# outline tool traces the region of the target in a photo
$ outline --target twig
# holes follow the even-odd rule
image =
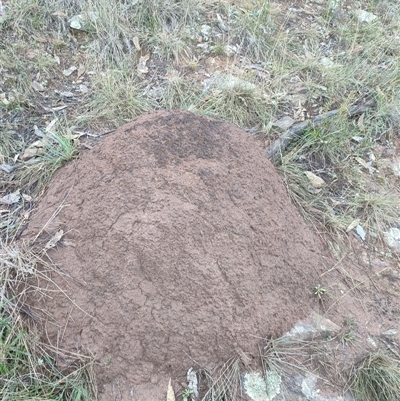
[[[286,131],[277,139],[271,144],[265,152],[266,156],[273,161],[277,161],[281,156],[284,150],[286,149],[290,142],[299,137],[309,129],[320,125],[338,114],[342,111],[339,108],[325,113],[321,114],[316,117],[294,125]],[[376,103],[374,100],[370,100],[360,105],[355,105],[348,108],[347,113],[348,116],[352,116],[360,114],[371,108],[376,107]]]

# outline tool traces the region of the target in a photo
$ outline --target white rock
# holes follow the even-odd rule
[[[400,251],[400,229],[393,227],[386,232],[384,232],[384,235],[386,239],[387,243],[389,247],[394,249],[395,250]]]
[[[306,341],[318,338],[324,338],[333,337],[340,332],[340,327],[331,321],[318,314],[313,312],[309,317],[301,321],[297,322],[295,326],[288,332],[283,336],[286,337]]]
[[[355,15],[360,22],[364,22],[369,23],[373,21],[377,18],[377,16],[367,11],[363,10],[356,10],[355,13]]]

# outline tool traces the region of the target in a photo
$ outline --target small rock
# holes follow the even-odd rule
[[[36,81],[33,81],[32,84],[32,86],[36,91],[41,92],[45,90],[44,86],[40,83]]]
[[[286,130],[292,126],[295,122],[295,120],[289,116],[285,116],[273,123],[273,126],[275,126],[283,130]]]
[[[335,66],[335,63],[327,57],[324,57],[320,59],[320,64],[324,66],[325,67],[330,68]]]
[[[304,320],[300,321],[287,333],[284,336],[304,341],[321,338],[324,339],[333,337],[341,331],[340,327],[331,321],[316,313],[312,313],[309,317]]]
[[[372,259],[372,265],[377,267],[380,268],[387,268],[389,265],[384,261],[382,261],[378,259],[374,259],[373,261]]]
[[[39,151],[39,149],[37,148],[26,148],[21,158],[22,161],[26,161],[38,155]]]
[[[86,85],[82,84],[80,85],[79,86],[79,91],[82,93],[87,93],[88,91],[88,87]]]
[[[69,76],[78,69],[77,68],[76,66],[72,66],[67,69],[63,71],[63,75],[65,76]]]
[[[355,13],[355,15],[359,21],[360,22],[364,22],[369,23],[373,21],[377,18],[377,16],[367,11],[363,10],[356,10]]]
[[[17,168],[16,166],[12,166],[7,164],[1,164],[0,166],[0,170],[2,170],[8,174],[9,174]]]
[[[310,171],[305,171],[305,174],[315,189],[316,188],[321,188],[325,185],[325,181],[320,177]]]
[[[0,203],[3,204],[10,205],[16,203],[20,200],[20,190],[18,190],[14,192],[6,195],[1,198],[0,199]]]
[[[318,380],[318,377],[310,373],[307,373],[305,378],[303,380],[301,386],[302,392],[307,399],[313,399],[316,391],[315,390],[316,385]]]
[[[88,31],[90,28],[90,23],[96,22],[98,18],[98,14],[92,11],[89,11],[88,13],[76,15],[72,17],[68,20],[68,22],[71,28],[78,30],[84,31]]]
[[[70,98],[74,96],[72,92],[66,91],[64,92],[60,92],[60,96],[63,97]]]
[[[394,163],[392,163],[391,167],[393,172],[395,176],[400,177],[400,159],[396,159]]]
[[[371,337],[369,336],[367,339],[368,343],[375,348],[377,348],[377,344],[375,340]]]
[[[400,252],[400,229],[393,227],[391,227],[387,232],[383,232],[388,246],[394,250]]]
[[[34,131],[35,135],[41,138],[45,137],[44,136],[43,132],[35,125],[34,126]]]
[[[366,237],[366,234],[362,226],[361,225],[357,225],[356,227],[356,231],[359,236],[362,240],[363,241],[365,241]]]
[[[381,334],[381,336],[386,337],[390,337],[388,338],[396,336],[398,334],[398,330],[394,329],[390,329]]]

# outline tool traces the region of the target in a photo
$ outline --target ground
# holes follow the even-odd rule
[[[282,242],[275,243],[277,249],[289,249],[307,232],[324,259],[305,263],[315,271],[303,280],[303,276],[283,269],[273,300],[289,311],[272,319],[268,330],[257,312],[250,323],[242,319],[234,331],[235,320],[231,314],[231,333],[241,333],[239,327],[246,326],[259,338],[278,337],[294,323],[296,302],[282,297],[282,289],[303,302],[298,318],[315,309],[342,327],[339,350],[349,358],[336,358],[337,370],[344,370],[353,355],[362,357],[364,350],[397,349],[398,332],[388,339],[381,334],[396,329],[400,310],[398,301],[399,259],[395,235],[399,227],[399,65],[399,7],[396,2],[345,1],[276,2],[262,1],[234,2],[213,1],[149,2],[128,3],[55,1],[48,2],[11,0],[0,4],[0,95],[1,229],[3,262],[2,301],[16,331],[25,332],[21,325],[40,317],[33,303],[22,303],[34,277],[36,290],[44,290],[44,275],[33,268],[49,256],[66,264],[68,251],[82,236],[99,249],[76,251],[87,265],[106,245],[89,230],[93,224],[96,233],[126,227],[126,220],[119,224],[117,204],[148,202],[139,193],[155,190],[151,199],[166,202],[167,215],[152,209],[152,216],[169,228],[152,233],[159,239],[175,238],[174,218],[166,216],[174,210],[189,214],[205,200],[200,195],[223,189],[227,166],[236,165],[237,188],[229,188],[230,199],[221,199],[220,209],[207,209],[207,216],[216,213],[212,223],[219,227],[218,216],[244,232],[255,225],[245,216],[230,215],[229,206],[239,207],[241,188],[252,182],[257,205],[246,198],[248,211],[266,210],[265,215],[274,216],[273,225],[256,217],[261,236],[271,238],[285,220]],[[159,144],[145,145],[145,133],[131,145],[124,130],[114,133],[114,129],[146,111],[158,109],[184,109],[192,113],[234,123],[252,137],[236,153],[254,151],[249,161],[245,156],[232,161],[214,153],[219,148],[213,141],[204,148],[197,146],[202,137],[191,137],[186,146],[169,133]],[[305,129],[284,148],[271,166],[263,152],[286,130],[333,109],[338,113],[318,127]],[[84,235],[68,231],[74,219],[63,207],[58,215],[67,224],[63,232],[44,226],[52,212],[39,219],[37,210],[60,203],[65,193],[81,211],[77,218]],[[113,171],[136,169],[141,160],[153,160],[151,166],[140,165],[143,173],[134,175],[139,194],[131,191],[127,180],[115,181]],[[183,204],[166,195],[165,182],[197,199]],[[71,259],[71,268],[83,281],[95,282],[105,275],[106,265],[88,277]],[[239,274],[242,290],[255,296],[250,303],[257,310],[256,293],[245,286],[255,282],[259,289],[272,284],[257,282],[257,278],[243,282],[243,272]],[[275,194],[259,188],[266,172],[280,182]],[[290,198],[308,224],[308,229],[288,204],[278,219],[274,210]],[[126,314],[116,315],[117,300],[112,293],[101,308],[111,307],[111,318],[123,321]],[[24,257],[21,242],[29,233],[37,242]],[[117,255],[125,255],[124,242],[111,236],[109,241]],[[165,181],[144,181],[150,171],[163,171]],[[199,121],[194,115],[176,114],[174,118],[187,120],[196,124],[220,124]],[[242,143],[241,135],[232,125],[228,143]],[[92,328],[82,336],[85,350],[94,342]],[[97,303],[87,302],[92,293],[85,291],[79,302],[92,309]],[[371,104],[365,111],[349,116],[349,107]],[[226,253],[244,263],[246,258],[231,246]],[[96,192],[92,192],[97,173],[93,166],[104,172]],[[205,171],[188,177],[193,160]],[[151,250],[157,266],[164,260],[162,250]],[[131,379],[143,383],[147,368],[143,367]],[[37,346],[29,363],[44,360]],[[99,388],[108,381],[96,366]],[[39,376],[51,371],[50,364],[40,364]],[[189,225],[201,229],[193,238],[203,235],[211,226]],[[170,372],[164,371],[159,375],[172,376],[178,371],[179,359]],[[219,363],[230,355],[223,346],[217,359]],[[161,379],[148,372],[153,390]],[[201,166],[208,157],[219,159],[217,164]],[[111,265],[118,258],[108,250],[106,259]],[[192,260],[207,260],[206,254],[196,255],[190,252]],[[171,358],[165,346],[160,348],[164,359]],[[53,236],[53,242],[40,242],[43,235]],[[69,159],[68,163],[47,184],[55,171]],[[161,290],[177,277],[159,283]],[[200,343],[210,344],[210,338],[198,337]],[[179,382],[173,382],[176,391],[184,391]],[[67,335],[65,345],[72,353],[71,342]],[[159,131],[172,124],[164,119]],[[5,336],[11,341],[16,333],[12,330]],[[103,215],[102,200],[106,203],[108,215]],[[141,234],[137,237],[147,243],[151,239]],[[11,369],[3,367],[11,375],[22,368]],[[116,376],[111,363],[108,378]],[[64,393],[71,397],[75,383]],[[253,240],[253,230],[242,236]],[[202,366],[211,363],[205,354]],[[216,317],[215,309],[204,313]],[[188,277],[181,285],[192,285]],[[42,232],[37,238],[32,227]],[[72,185],[73,174],[80,178]],[[200,157],[193,149],[203,149]],[[181,315],[179,324],[187,327]],[[287,252],[276,254],[277,260]],[[117,344],[125,342],[123,334]]]

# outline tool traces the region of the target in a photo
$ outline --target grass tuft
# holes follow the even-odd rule
[[[116,127],[130,120],[140,114],[153,108],[154,106],[151,102],[145,95],[140,87],[135,75],[130,74],[128,69],[123,70],[109,70],[95,78],[93,84],[95,89],[92,97],[86,105],[82,107],[79,113],[78,121],[82,123],[106,122]]]
[[[239,358],[233,358],[228,361],[217,371],[213,373],[207,372],[203,372],[206,376],[208,383],[208,392],[203,396],[202,401],[208,401],[237,400],[239,393],[240,375],[239,362]]]
[[[243,127],[249,128],[256,127],[262,129],[267,121],[269,108],[266,99],[258,86],[250,81],[235,76],[230,74],[217,74],[209,81],[195,106],[197,112],[204,115],[215,118],[225,120]]]
[[[392,358],[387,355],[380,352],[376,352],[368,355],[354,365],[350,372],[348,387],[354,396],[356,401],[398,401],[400,392],[400,365],[398,360]]]

